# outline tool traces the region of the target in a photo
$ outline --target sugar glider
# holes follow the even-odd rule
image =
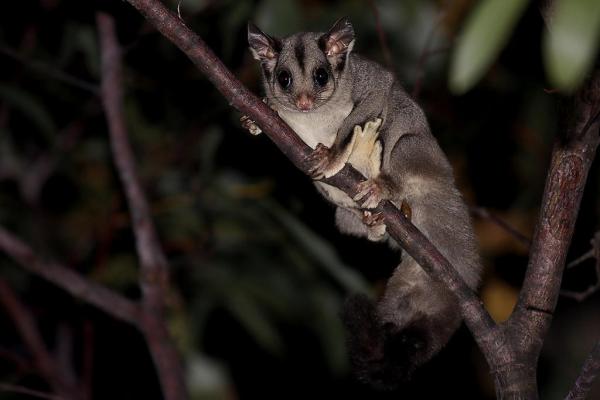
[[[451,165],[432,134],[423,111],[407,93],[391,73],[380,65],[352,52],[355,36],[353,27],[347,18],[341,18],[326,32],[301,32],[282,38],[271,37],[250,22],[248,29],[248,38],[251,54],[260,62],[266,101],[313,151],[310,160],[312,166],[310,173],[319,191],[336,206],[335,219],[340,231],[378,241],[390,240],[382,216],[368,211],[384,200],[389,200],[399,207],[452,264],[472,290],[478,287],[482,269],[468,210],[456,186]],[[443,284],[433,281],[409,255],[405,254],[387,283],[385,292],[375,304],[364,296],[352,296],[346,303],[342,315],[348,331],[350,356],[355,371],[359,378],[378,387],[392,387],[410,378],[416,367],[427,361],[444,346],[461,322],[458,306],[453,296]],[[317,180],[336,174],[346,163],[350,163],[365,176],[358,195],[352,199],[343,192]],[[260,128],[246,117],[243,124],[254,134],[260,133]]]

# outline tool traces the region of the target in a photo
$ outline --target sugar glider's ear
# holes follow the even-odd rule
[[[343,69],[347,57],[353,47],[355,39],[354,28],[347,17],[343,17],[336,21],[329,31],[320,37],[319,42],[320,47],[327,57],[331,65],[339,69]]]
[[[248,24],[248,42],[253,56],[256,60],[260,61],[263,66],[271,70],[275,67],[279,53],[281,52],[282,45],[281,40],[270,36],[261,31],[257,26],[250,22]]]

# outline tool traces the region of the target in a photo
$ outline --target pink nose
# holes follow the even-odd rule
[[[309,95],[306,93],[302,93],[297,97],[296,104],[298,108],[299,109],[304,111],[312,109],[313,104],[313,97]]]

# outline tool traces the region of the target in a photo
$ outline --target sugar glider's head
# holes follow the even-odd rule
[[[316,109],[326,103],[332,96],[343,78],[348,56],[354,44],[354,29],[346,17],[340,19],[325,33],[306,32],[298,33],[282,39],[272,37],[264,33],[252,23],[248,23],[248,40],[252,54],[256,60],[260,61],[261,65],[269,102],[288,110],[302,112],[309,112]]]

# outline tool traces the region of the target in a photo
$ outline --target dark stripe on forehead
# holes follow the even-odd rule
[[[303,74],[305,70],[305,45],[299,37],[295,45],[294,50],[295,57],[302,72]]]

